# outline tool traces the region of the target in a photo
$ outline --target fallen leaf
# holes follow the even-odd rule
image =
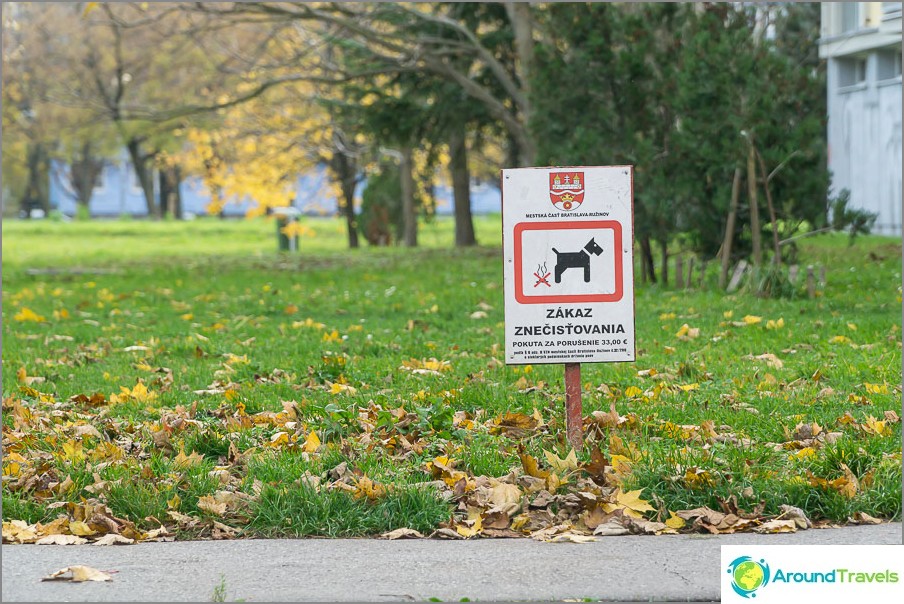
[[[884,520],[877,518],[871,516],[864,512],[859,512],[859,511],[852,514],[854,515],[847,520],[853,524],[866,524],[870,525],[881,524],[885,522]]]
[[[197,505],[198,509],[208,512],[217,516],[223,516],[227,510],[227,504],[224,502],[218,502],[213,496],[204,496],[199,498]]]
[[[616,536],[630,534],[631,531],[618,520],[616,519],[612,519],[604,523],[597,525],[593,532],[594,535],[607,536]]]
[[[539,469],[539,465],[537,459],[526,453],[521,452],[519,455],[523,467],[526,474],[536,478],[545,479],[551,474],[547,471]]]
[[[686,521],[675,513],[670,511],[670,517],[664,522],[668,527],[676,529],[680,529],[686,526]]]
[[[116,534],[110,533],[93,542],[92,545],[97,546],[124,545],[134,544],[135,540]]]
[[[797,532],[797,523],[793,520],[784,520],[774,519],[754,528],[753,532],[764,534],[781,533]]]
[[[550,543],[561,543],[565,542],[570,543],[585,543],[598,541],[595,537],[590,535],[585,535],[569,531],[558,534],[550,538],[542,539],[542,541]]]
[[[563,459],[548,451],[543,450],[549,464],[556,471],[564,473],[577,469],[578,465],[575,450],[572,448],[565,458]]]
[[[51,534],[41,538],[36,541],[36,545],[80,545],[88,542],[87,540],[76,535]]]
[[[184,469],[198,465],[202,463],[204,459],[203,455],[193,451],[190,455],[185,455],[184,451],[181,451],[173,460],[174,467],[178,469]]]
[[[311,453],[315,452],[321,445],[321,442],[316,432],[317,431],[311,431],[303,444],[302,449],[304,452]]]
[[[92,536],[96,534],[96,531],[91,528],[88,524],[82,521],[70,521],[69,526],[69,530],[73,535],[82,536]]]
[[[390,540],[414,538],[424,538],[424,535],[416,530],[408,528],[401,528],[386,532],[380,535],[383,538]]]
[[[63,568],[42,578],[42,581],[48,581],[61,580],[74,582],[95,581],[100,582],[113,580],[109,574],[91,567],[78,565]]]
[[[801,509],[797,507],[785,504],[782,504],[779,509],[783,512],[775,519],[793,520],[798,528],[803,529],[808,529],[813,526],[811,521]]]

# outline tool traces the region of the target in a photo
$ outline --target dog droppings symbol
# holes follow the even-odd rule
[[[583,268],[583,279],[585,283],[590,283],[590,255],[600,256],[604,250],[595,242],[593,237],[584,247],[584,248],[576,252],[560,252],[554,248],[551,249],[556,255],[556,264],[554,270],[555,274],[554,277],[556,284],[561,283],[562,274],[569,268]]]
[[[538,264],[538,268],[534,275],[538,279],[534,285],[535,288],[542,283],[546,285],[551,288],[551,284],[547,281],[550,274],[547,269],[545,261],[542,265]]]

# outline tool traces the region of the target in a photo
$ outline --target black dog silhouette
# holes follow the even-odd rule
[[[585,284],[590,282],[590,254],[599,256],[604,250],[592,239],[585,245],[583,249],[576,252],[560,252],[554,248],[551,249],[556,253],[557,258],[554,271],[555,275],[555,282],[560,284],[562,275],[568,268],[583,268],[584,273],[583,276]]]

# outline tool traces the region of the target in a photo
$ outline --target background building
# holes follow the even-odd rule
[[[143,193],[127,154],[123,152],[116,160],[106,160],[89,202],[89,209],[91,217],[147,216],[147,207]],[[333,216],[339,212],[338,201],[330,185],[330,176],[325,165],[319,165],[313,170],[297,177],[294,188],[295,198],[292,205],[304,214],[311,216]],[[77,208],[76,194],[71,185],[67,164],[55,160],[51,162],[49,192],[50,207],[68,216],[75,216]],[[183,213],[188,216],[202,216],[208,214],[207,207],[212,198],[200,177],[187,177],[179,184]],[[490,184],[472,182],[471,191],[472,214],[501,213],[501,196],[498,188]],[[452,192],[450,187],[438,184],[435,188],[438,215],[449,215],[453,213]],[[222,216],[241,217],[256,204],[250,199],[233,199],[224,205]],[[358,184],[356,195],[358,199],[366,185],[366,179]],[[155,189],[156,203],[160,204],[159,191]],[[156,187],[159,179],[155,177],[153,181]]]
[[[900,235],[902,230],[902,2],[827,3],[822,3],[820,57],[827,59],[829,167],[835,193],[845,188],[850,190],[852,207],[862,208],[879,215],[874,228],[875,233]]]

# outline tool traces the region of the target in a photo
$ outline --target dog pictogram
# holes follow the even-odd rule
[[[585,283],[590,283],[590,254],[598,256],[602,254],[603,250],[592,237],[584,248],[576,252],[560,252],[554,248],[551,249],[557,256],[556,264],[554,270],[554,276],[556,284],[561,283],[562,274],[569,268],[583,268],[583,279]]]

